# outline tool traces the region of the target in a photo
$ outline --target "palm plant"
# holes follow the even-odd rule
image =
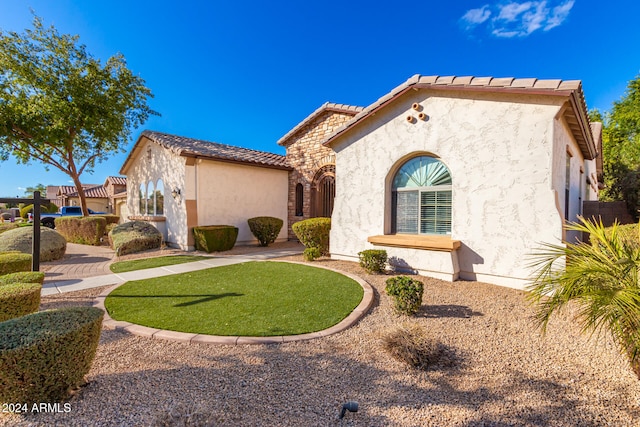
[[[617,223],[606,229],[600,221],[590,221],[580,217],[578,223],[570,223],[566,226],[567,230],[589,233],[592,244],[580,242],[561,245],[545,244],[533,254],[535,261],[531,264],[536,269],[531,285],[527,288],[530,292],[528,299],[536,306],[535,319],[544,332],[552,314],[574,301],[578,307],[576,318],[584,332],[609,332],[622,351],[628,356],[633,370],[640,379],[640,227],[634,236],[623,235],[620,231]]]

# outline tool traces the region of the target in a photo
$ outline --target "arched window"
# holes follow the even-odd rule
[[[145,215],[147,211],[147,192],[145,184],[141,184],[140,186],[139,197],[139,212],[141,215]]]
[[[160,178],[157,183],[154,195],[155,205],[155,216],[159,216],[163,215],[164,209],[164,188],[163,183]]]
[[[402,165],[394,177],[392,187],[392,225],[394,233],[409,234],[451,234],[452,198],[452,181],[450,173],[446,166],[438,159],[427,156],[420,156],[411,159]]]
[[[154,215],[154,195],[155,191],[154,184],[151,180],[147,186],[147,209],[146,214],[149,215]]]
[[[296,185],[295,192],[295,216],[303,216],[303,206],[304,200],[303,195],[303,186],[300,182]]]

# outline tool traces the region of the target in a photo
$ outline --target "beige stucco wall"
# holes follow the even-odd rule
[[[108,212],[108,199],[96,198],[86,198],[87,208],[93,211],[98,212]],[[68,197],[68,206],[80,206],[80,201],[79,197]]]
[[[164,188],[164,216],[166,220],[158,229],[163,233],[165,241],[168,245],[188,250],[188,233],[186,220],[185,187],[185,167],[186,159],[171,152],[143,137],[138,146],[137,152],[126,172],[127,178],[127,210],[130,217],[137,217],[141,216],[139,204],[139,194],[141,184],[147,185],[151,183],[157,186],[158,180],[162,180]],[[181,190],[181,195],[174,199],[171,195],[171,191],[176,188]]]
[[[199,159],[194,167],[194,178],[197,183],[197,215],[199,225],[233,225],[239,228],[238,238],[236,244],[257,244],[257,240],[253,236],[249,229],[247,222],[249,218],[260,216],[270,216],[282,219],[284,224],[276,241],[283,241],[287,239],[287,227],[288,171]]]
[[[460,278],[522,288],[530,274],[529,255],[538,242],[557,243],[561,241],[563,217],[557,206],[563,207],[565,157],[557,154],[562,146],[564,151],[571,138],[555,116],[560,110],[562,99],[527,95],[507,95],[475,93],[471,96],[453,92],[411,91],[377,113],[373,120],[367,120],[333,143],[336,153],[337,187],[331,234],[331,253],[334,258],[355,259],[359,251],[372,247],[366,237],[390,233],[391,181],[396,170],[405,160],[418,154],[430,154],[440,158],[450,170],[453,181],[452,239],[460,240],[462,245],[457,254]],[[395,260],[427,275],[438,276],[447,258],[440,253],[422,250],[384,247]],[[429,118],[408,123],[407,115],[417,116],[418,112],[410,108],[417,101]],[[561,164],[561,177],[556,177],[552,172],[553,164]],[[557,193],[563,196],[557,201]]]

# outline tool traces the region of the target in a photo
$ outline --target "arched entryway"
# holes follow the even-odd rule
[[[311,189],[311,217],[330,217],[333,209],[335,193],[335,165],[326,165],[318,170],[315,174]]]

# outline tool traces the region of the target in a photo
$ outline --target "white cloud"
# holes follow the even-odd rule
[[[491,12],[489,9],[489,5],[485,5],[480,8],[468,10],[463,17],[460,19],[469,26],[473,26],[478,25],[483,23],[490,18]]]
[[[470,30],[483,24],[494,36],[502,38],[525,37],[540,29],[547,31],[560,25],[566,20],[576,0],[564,0],[558,4],[558,0],[539,0],[537,1],[512,1],[491,5],[487,4],[480,8],[468,10],[460,20],[466,25],[466,30]]]

